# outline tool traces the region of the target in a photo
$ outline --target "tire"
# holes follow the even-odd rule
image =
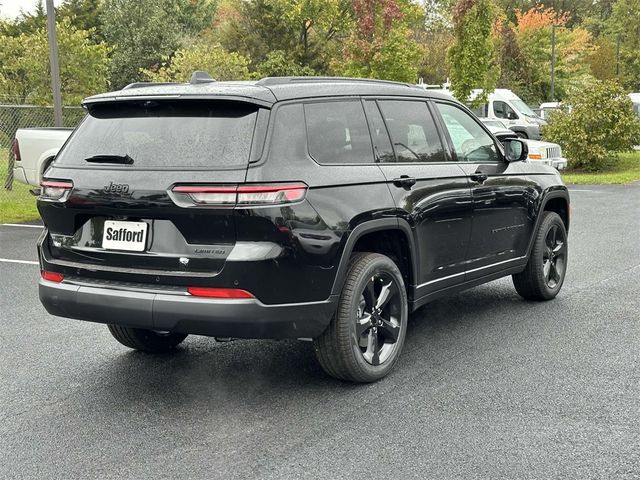
[[[515,132],[518,137],[522,139],[528,139],[528,135],[526,133],[522,132]]]
[[[530,258],[524,271],[513,276],[513,282],[516,290],[524,299],[542,301],[550,300],[556,297],[562,287],[566,272],[568,256],[568,245],[566,228],[560,216],[554,212],[544,212],[543,217],[535,238]]]
[[[108,328],[113,337],[124,346],[137,350],[150,353],[166,353],[171,351],[187,337],[187,334],[173,333],[170,332],[164,333],[151,330],[127,327],[118,325],[108,324]]]
[[[356,253],[350,260],[348,269],[336,312],[330,324],[322,335],[314,340],[314,349],[318,360],[325,372],[336,378],[349,381],[365,383],[377,381],[387,375],[393,368],[400,356],[406,335],[408,316],[408,306],[406,290],[401,272],[395,263],[388,257],[375,253]]]

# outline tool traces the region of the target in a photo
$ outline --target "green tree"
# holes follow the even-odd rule
[[[215,7],[211,0],[105,0],[101,17],[103,33],[106,40],[113,48],[110,65],[110,76],[113,88],[120,88],[127,84],[141,79],[141,70],[160,64],[165,58],[173,54],[181,44],[185,38],[192,36],[205,25],[209,25]]]
[[[92,39],[97,43],[103,40],[101,16],[103,3],[102,0],[65,0],[57,9],[56,14],[58,19],[65,18],[69,18],[72,25],[79,29],[93,32]]]
[[[620,58],[620,80],[624,86],[633,91],[640,91],[640,0],[618,0],[613,7],[613,11],[609,23],[609,30],[614,38],[619,36],[621,41]]]
[[[43,0],[37,0],[33,13],[26,12],[22,10],[16,21],[7,21],[0,24],[0,35],[17,36],[23,33],[34,33],[38,30],[46,26],[46,11]]]
[[[453,34],[449,31],[445,29],[439,29],[434,31],[430,30],[419,32],[416,37],[420,48],[421,54],[418,71],[418,77],[422,78],[425,84],[443,84],[449,77],[449,64],[447,60],[447,52],[453,43],[454,39]]]
[[[592,75],[599,80],[611,80],[615,78],[616,70],[616,50],[615,43],[607,36],[603,35],[596,39],[593,51],[586,57],[586,61],[589,65]]]
[[[483,93],[474,99],[474,103],[480,104],[485,102],[488,94],[495,89],[500,73],[498,64],[496,60],[496,43],[492,35],[492,29],[497,18],[497,10],[492,0],[459,0],[455,7],[453,16],[455,43],[449,50],[450,73],[453,95],[461,101],[466,101],[474,88],[482,88]]]
[[[345,76],[377,78],[415,83],[417,79],[418,65],[421,54],[420,47],[413,36],[411,28],[418,18],[422,18],[422,13],[415,4],[404,0],[353,0],[353,6],[355,27],[349,37],[344,41],[343,58],[332,63],[334,72]]]
[[[250,78],[248,66],[250,60],[235,52],[228,52],[220,46],[197,45],[186,48],[179,49],[171,59],[167,58],[156,71],[146,70],[142,71],[149,80],[161,82],[188,82],[192,73],[197,70],[204,70],[217,80],[245,80]]]
[[[315,71],[309,67],[298,63],[285,52],[281,50],[275,50],[268,53],[264,61],[257,66],[256,73],[258,78],[273,76],[311,76],[315,74]]]
[[[11,97],[19,103],[30,103],[48,105],[52,102],[47,32],[44,26],[33,33],[23,33],[17,36],[0,36],[0,74],[0,95]],[[79,30],[70,24],[69,19],[62,19],[57,26],[57,33],[60,56],[61,89],[64,104],[77,105],[86,96],[104,91],[107,86],[108,47],[104,44],[95,44],[90,41],[91,31]]]
[[[239,52],[252,60],[252,69],[265,62],[272,51],[286,52],[286,56],[292,64],[300,64],[322,73],[327,71],[329,63],[339,50],[339,37],[346,31],[350,18],[350,8],[348,0],[247,0],[220,7],[225,16],[221,20],[217,37],[225,48]]]
[[[592,171],[602,170],[617,152],[630,150],[633,146],[640,143],[640,121],[633,110],[631,101],[622,88],[614,82],[595,81],[585,88],[567,98],[567,104],[571,105],[571,110],[561,110],[551,114],[549,124],[542,129],[543,136],[550,141],[559,143],[567,156],[571,168]]]

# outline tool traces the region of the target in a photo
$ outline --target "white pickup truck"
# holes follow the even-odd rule
[[[15,180],[24,183],[39,187],[43,174],[49,166],[62,146],[73,131],[73,128],[26,128],[17,130],[13,145],[13,151],[15,158],[15,162],[13,171]]]

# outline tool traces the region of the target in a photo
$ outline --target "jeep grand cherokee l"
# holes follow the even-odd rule
[[[465,106],[443,95],[400,83],[336,78],[267,78],[254,82],[217,82],[198,72],[188,84],[134,84],[120,91],[89,97],[82,103],[88,114],[64,146],[43,181],[38,207],[46,227],[39,243],[41,301],[51,314],[107,324],[114,337],[125,346],[148,352],[170,351],[191,334],[238,338],[311,339],[320,364],[331,376],[368,383],[386,375],[397,361],[403,347],[409,313],[434,299],[511,274],[518,293],[526,299],[550,300],[560,292],[567,266],[568,192],[552,167],[519,161],[527,156],[526,145],[516,138],[499,143]]]

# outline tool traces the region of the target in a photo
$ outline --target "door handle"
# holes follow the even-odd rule
[[[404,189],[410,190],[412,186],[414,186],[417,182],[416,178],[410,177],[406,175],[402,175],[398,178],[393,179],[393,182],[394,186],[401,188],[406,188]]]
[[[482,183],[488,179],[488,175],[480,173],[475,173],[470,175],[470,179],[476,182],[481,183]]]

